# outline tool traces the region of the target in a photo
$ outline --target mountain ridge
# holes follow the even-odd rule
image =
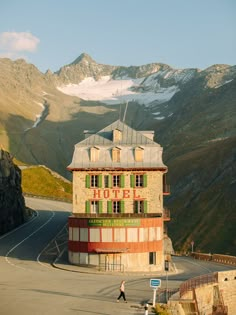
[[[0,143],[17,158],[31,164],[42,164],[70,179],[71,175],[65,168],[70,164],[75,144],[83,139],[86,128],[99,130],[123,116],[127,125],[137,130],[155,130],[155,142],[160,143],[163,148],[164,162],[169,168],[168,177],[173,193],[164,200],[171,210],[172,220],[169,225],[169,232],[177,249],[188,249],[193,238],[197,249],[209,251],[214,250],[235,254],[235,236],[233,229],[236,219],[232,210],[235,205],[235,185],[230,183],[236,181],[236,171],[234,165],[236,160],[234,151],[236,131],[235,125],[236,117],[236,66],[224,65],[214,65],[204,70],[194,69],[174,69],[167,65],[158,64],[124,67],[97,64],[88,54],[82,54],[69,65],[62,67],[58,72],[52,73],[49,69],[44,75],[36,67],[21,60],[0,59]],[[84,97],[66,94],[57,87],[66,85],[82,89]],[[217,243],[213,246],[212,240],[217,234]],[[117,93],[116,89],[123,84],[123,90]],[[219,220],[221,211],[224,224]],[[221,175],[215,176],[217,168]],[[93,99],[88,99],[91,94],[95,95]],[[212,224],[215,217],[217,225]],[[199,234],[198,229],[205,231]],[[42,115],[46,107],[47,113]],[[209,160],[210,167],[206,166]],[[109,89],[109,93],[103,94]],[[227,217],[232,218],[228,222]]]

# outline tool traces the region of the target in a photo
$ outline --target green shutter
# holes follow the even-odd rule
[[[102,208],[103,202],[104,201],[100,200],[98,202],[98,207],[99,213],[102,213]]]
[[[86,175],[86,188],[90,188],[90,175]]]
[[[112,201],[107,201],[107,207],[108,213],[112,213]]]
[[[120,203],[120,207],[121,213],[124,213],[125,212],[124,201],[125,200],[121,200]]]
[[[147,213],[147,200],[144,200],[144,213]]]
[[[87,200],[86,203],[86,210],[85,208],[86,212],[86,213],[90,213],[90,201]]]
[[[139,212],[136,210],[138,210],[137,207],[137,201],[134,200],[133,207],[134,214],[135,213]]]
[[[123,188],[125,187],[125,178],[123,174],[121,175],[120,176],[120,187]]]
[[[133,175],[130,175],[130,185],[133,189],[135,186],[135,175],[131,174]]]
[[[147,187],[147,174],[144,174],[143,177],[143,187]]]
[[[98,187],[101,188],[102,186],[102,175],[98,175]]]
[[[111,188],[112,188],[112,175],[108,175],[108,187]]]

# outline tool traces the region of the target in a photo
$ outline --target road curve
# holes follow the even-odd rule
[[[41,315],[45,314],[56,315],[70,315],[74,314],[99,315],[144,314],[143,304],[151,299],[153,292],[149,284],[151,278],[161,278],[163,288],[166,284],[166,274],[117,274],[113,275],[72,272],[57,269],[48,264],[40,262],[40,255],[46,246],[65,225],[72,209],[70,204],[46,200],[26,198],[27,205],[35,210],[36,215],[27,223],[0,238],[0,315]],[[231,269],[227,266],[206,262],[196,261],[187,257],[175,257],[174,259],[178,273],[168,275],[168,287],[178,287],[181,282],[191,277],[210,272]],[[126,279],[126,292],[128,303],[115,303],[118,293],[119,284],[122,279]]]

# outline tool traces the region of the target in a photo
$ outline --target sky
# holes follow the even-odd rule
[[[236,0],[230,0],[42,0],[38,1],[26,0],[1,0],[0,5],[0,57],[7,57],[13,59],[24,58],[28,63],[32,63],[43,73],[49,69],[53,72],[58,70],[65,65],[72,63],[81,53],[88,53],[97,63],[120,66],[138,66],[150,63],[165,63],[176,69],[191,68],[204,69],[214,64],[223,64],[236,65]]]

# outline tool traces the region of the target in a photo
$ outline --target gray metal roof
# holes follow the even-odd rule
[[[84,169],[107,168],[141,168],[139,169],[148,168],[167,168],[162,161],[162,152],[163,150],[161,146],[143,134],[142,131],[136,131],[119,120],[117,120],[108,126],[83,140],[75,145],[74,155],[71,164],[67,167],[70,169],[79,169],[86,168]],[[91,161],[90,156],[90,149],[94,147],[99,148],[99,159],[95,162]],[[112,149],[116,147],[120,148],[120,162],[112,162]],[[143,148],[143,161],[139,162],[136,161],[134,151],[139,146]],[[113,131],[117,129],[123,134],[119,141],[113,141]],[[143,133],[147,134],[147,130]]]
[[[117,120],[108,126],[94,134],[90,136],[84,140],[78,143],[77,145],[102,145],[111,144],[113,141],[113,130],[117,129],[121,131],[122,133],[122,137],[121,141],[117,141],[115,142],[116,144],[125,145],[131,145],[129,144],[136,145],[160,145],[143,135],[141,131],[137,131],[133,129],[124,123],[119,120]]]

